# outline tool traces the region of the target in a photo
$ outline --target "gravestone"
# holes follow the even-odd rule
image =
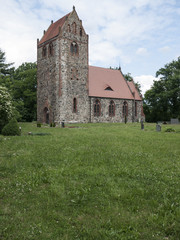
[[[141,130],[144,130],[144,124],[142,119],[141,122]]]
[[[177,119],[175,119],[171,118],[171,124],[179,124],[179,120]]]
[[[160,132],[161,130],[161,125],[157,124],[156,127],[156,131]]]

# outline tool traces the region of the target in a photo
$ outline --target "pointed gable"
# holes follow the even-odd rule
[[[119,70],[115,70],[104,68],[89,66],[89,96],[99,97],[110,98],[129,99],[134,99],[134,98],[128,85],[122,74]],[[112,89],[111,91],[107,91],[108,89]]]
[[[62,27],[64,24],[66,20],[71,13],[70,13],[66,15],[54,23],[51,24],[47,30],[42,38],[39,43],[39,45],[49,40],[54,38],[54,37],[58,36],[59,32],[59,29],[62,28]]]

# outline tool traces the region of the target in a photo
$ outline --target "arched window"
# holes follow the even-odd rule
[[[70,47],[70,51],[72,56],[77,56],[78,54],[78,46],[76,42],[72,42]]]
[[[68,30],[69,34],[71,32],[71,28],[69,23],[68,25]]]
[[[46,46],[44,46],[42,50],[42,56],[45,57],[46,57]]]
[[[73,113],[76,113],[77,111],[77,99],[75,97],[73,100]]]
[[[80,35],[82,38],[82,28],[80,28]]]
[[[100,100],[99,102],[98,98],[95,102],[94,107],[94,116],[100,116],[101,112]]]
[[[49,45],[49,55],[52,56],[53,56],[53,44],[51,42]]]
[[[49,124],[49,111],[47,107],[45,107],[44,110],[44,122],[48,124]]]
[[[72,25],[72,30],[75,35],[76,33],[76,25],[75,21]]]
[[[123,103],[123,117],[128,116],[128,105],[126,101]]]
[[[135,116],[137,116],[137,102],[135,102]]]
[[[115,116],[115,105],[113,100],[110,101],[109,110],[109,116],[112,116],[110,117]]]

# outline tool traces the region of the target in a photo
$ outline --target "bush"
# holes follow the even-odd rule
[[[17,122],[16,119],[11,119],[9,123],[7,125],[6,124],[2,130],[2,134],[5,136],[17,136],[15,135],[19,136],[21,135],[21,131],[20,130]]]
[[[37,122],[37,127],[41,127],[41,123],[39,122]]]
[[[12,99],[9,93],[8,94],[8,90],[4,87],[0,86],[0,134],[3,128],[9,121],[12,118],[13,112]]]
[[[176,131],[172,128],[169,128],[164,131],[166,132],[174,132]]]

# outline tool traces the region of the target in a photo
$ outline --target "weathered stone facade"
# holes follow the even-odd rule
[[[55,23],[52,22],[49,28],[41,40],[37,42],[37,63],[38,67],[37,96],[37,120],[41,122],[56,122],[58,123],[62,121],[69,122],[122,122],[126,119],[123,113],[123,105],[125,100],[128,106],[127,117],[127,121],[130,122],[138,120],[142,118],[142,101],[136,101],[136,114],[135,111],[135,100],[123,99],[116,99],[93,97],[89,96],[89,82],[88,45],[88,36],[85,31],[74,7],[73,6],[73,11]],[[99,116],[95,116],[94,111],[94,104],[97,98],[100,102],[100,112]],[[111,100],[115,103],[114,108],[115,113],[113,116],[109,116],[109,104]],[[57,33],[54,32],[58,29]]]

